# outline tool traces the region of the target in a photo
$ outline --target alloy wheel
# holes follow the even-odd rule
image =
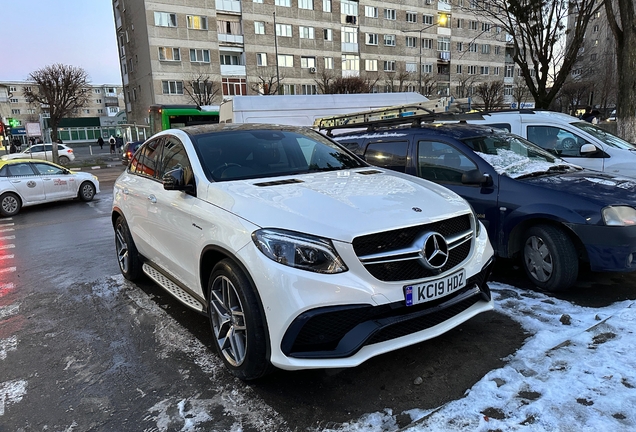
[[[545,282],[551,277],[553,270],[553,259],[549,249],[545,242],[540,237],[532,236],[528,238],[524,247],[524,259],[526,267],[532,276],[541,282]]]
[[[215,338],[226,360],[233,366],[239,366],[245,361],[247,346],[247,329],[244,311],[237,291],[233,283],[226,277],[221,275],[214,280],[210,293],[210,314]]]

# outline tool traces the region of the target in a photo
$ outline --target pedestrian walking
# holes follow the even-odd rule
[[[120,135],[117,135],[116,139],[116,144],[117,154],[120,154],[122,150],[123,144],[123,137],[122,139]]]
[[[115,148],[116,142],[115,138],[111,135],[109,139],[110,150],[110,154],[115,154]]]
[[[104,141],[102,137],[100,136],[99,135],[97,142],[100,147],[101,150],[103,150]]]

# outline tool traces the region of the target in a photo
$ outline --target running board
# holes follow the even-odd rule
[[[154,268],[146,263],[143,263],[142,269],[148,277],[171,294],[178,300],[187,306],[199,312],[204,313],[204,306],[201,302]]]

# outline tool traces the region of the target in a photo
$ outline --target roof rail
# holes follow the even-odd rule
[[[365,127],[372,129],[382,126],[395,126],[410,123],[412,127],[418,127],[424,122],[461,120],[466,118],[465,110],[470,110],[470,99],[458,100],[444,98],[437,101],[429,101],[416,104],[410,104],[394,106],[366,111],[319,118],[314,121],[314,128],[321,130],[326,130],[329,136],[334,129],[341,129],[345,128],[352,129]],[[481,118],[479,114],[468,114],[469,118]]]

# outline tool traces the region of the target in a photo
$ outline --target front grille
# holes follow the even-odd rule
[[[282,341],[281,348],[286,355],[299,358],[341,358],[351,356],[364,346],[397,338],[433,327],[461,313],[480,301],[489,301],[490,291],[486,281],[490,274],[490,263],[479,273],[468,279],[466,287],[462,290],[437,300],[418,305],[407,307],[404,301],[381,306],[359,305],[328,307],[307,311],[296,319],[289,328]]]
[[[395,251],[412,247],[416,240],[428,232],[438,232],[448,240],[452,236],[472,231],[470,214],[466,214],[449,219],[423,225],[357,237],[353,241],[353,247],[357,257]],[[376,278],[383,281],[402,281],[429,278],[438,275],[451,269],[463,262],[469,255],[472,247],[473,240],[472,235],[470,239],[449,250],[449,257],[446,263],[441,269],[435,270],[425,268],[417,258],[402,260],[387,260],[381,263],[363,263],[368,272]]]

